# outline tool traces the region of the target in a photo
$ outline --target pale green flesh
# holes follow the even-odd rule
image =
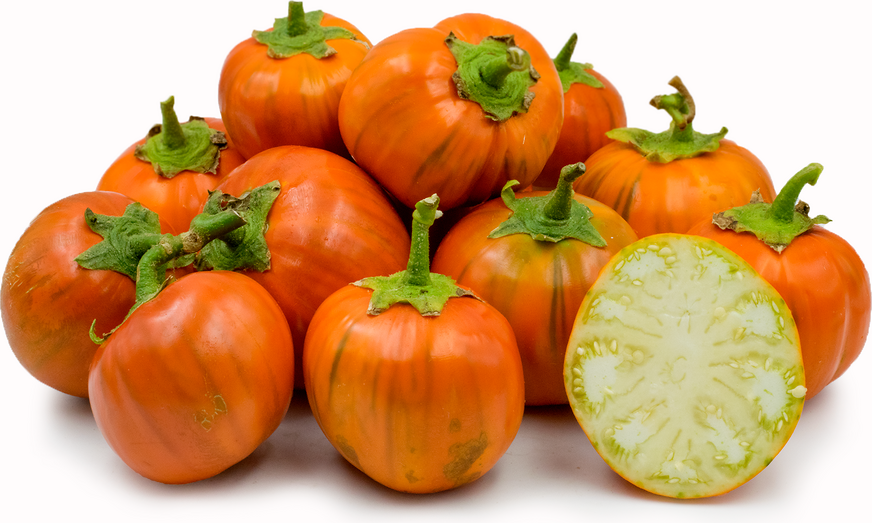
[[[762,470],[786,443],[800,415],[805,395],[803,370],[795,324],[783,300],[773,288],[736,255],[710,240],[689,236],[665,234],[645,238],[618,253],[605,268],[583,302],[567,350],[565,373],[567,393],[575,415],[597,451],[618,474],[645,490],[670,497],[696,497],[716,495],[739,486]]]

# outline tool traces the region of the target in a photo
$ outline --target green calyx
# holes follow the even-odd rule
[[[771,204],[763,201],[758,190],[754,193],[749,204],[713,215],[713,223],[722,229],[738,232],[751,232],[777,252],[781,253],[797,237],[815,225],[828,223],[832,220],[822,215],[813,218],[809,217],[809,205],[797,199],[805,184],[815,185],[823,169],[820,164],[812,163],[793,176],[785,185]]]
[[[273,181],[250,191],[238,198],[220,191],[212,191],[203,209],[203,214],[216,215],[231,209],[245,218],[245,225],[209,243],[197,255],[195,266],[198,270],[214,269],[219,270],[237,270],[244,269],[262,272],[270,268],[270,253],[264,235],[268,227],[267,219],[269,212],[281,189],[280,182]]]
[[[479,104],[487,117],[498,122],[504,121],[516,114],[527,112],[535,95],[530,88],[536,84],[540,76],[532,66],[529,54],[515,45],[513,36],[491,36],[484,38],[477,46],[461,40],[452,33],[444,40],[457,62],[457,69],[452,78],[460,98],[469,100]]]
[[[612,130],[606,133],[609,138],[633,145],[649,162],[668,163],[674,160],[692,158],[708,152],[713,152],[719,148],[720,142],[728,132],[724,126],[717,134],[702,134],[693,130],[692,123],[695,116],[695,105],[690,93],[677,75],[668,83],[679,92],[673,94],[656,96],[650,102],[655,108],[665,110],[673,119],[668,130],[661,133],[657,133],[635,128],[622,128]]]
[[[215,174],[219,163],[221,150],[227,147],[227,140],[224,133],[210,128],[202,118],[191,117],[188,122],[180,124],[174,109],[174,97],[172,97],[161,103],[162,123],[152,127],[145,143],[137,146],[134,152],[136,158],[151,163],[156,174],[170,179],[182,171]]]
[[[418,202],[413,213],[411,249],[407,269],[389,276],[379,276],[366,278],[352,284],[373,290],[367,313],[371,315],[377,315],[398,303],[405,303],[413,306],[423,316],[439,316],[449,298],[468,296],[475,298],[474,294],[457,286],[451,277],[430,272],[429,249],[429,229],[442,214],[438,209],[439,198],[435,194]]]
[[[536,241],[558,242],[568,239],[575,239],[596,247],[606,247],[606,242],[590,221],[593,215],[589,208],[573,198],[572,183],[586,171],[583,162],[562,167],[557,187],[547,195],[516,199],[512,188],[520,183],[511,179],[502,189],[501,196],[505,204],[514,213],[490,233],[488,238],[497,238],[513,234],[528,234]]]
[[[112,216],[96,214],[90,208],[85,210],[85,220],[90,229],[101,236],[103,240],[80,254],[75,260],[82,268],[94,270],[112,270],[126,275],[135,281],[138,263],[146,252],[160,241],[161,235],[159,218],[157,214],[138,203],[132,203],[126,207],[122,216]],[[175,260],[166,268],[181,267],[191,263],[192,258]]]
[[[276,59],[288,58],[302,53],[306,53],[318,59],[322,59],[333,55],[337,52],[334,48],[327,44],[327,40],[346,39],[357,41],[367,47],[367,43],[357,39],[351,31],[341,27],[320,25],[325,13],[321,11],[304,12],[302,2],[291,1],[289,5],[289,12],[288,17],[275,19],[272,31],[253,31],[252,36],[256,41],[267,46],[267,52],[269,57]]]
[[[561,81],[564,93],[568,92],[572,85],[577,83],[600,89],[604,87],[601,81],[587,71],[593,68],[592,64],[588,63],[579,63],[570,61],[575,49],[577,42],[577,34],[573,33],[558,55],[553,60]]]
[[[136,270],[136,283],[135,302],[125,318],[129,317],[135,310],[158,295],[172,280],[166,276],[166,268],[173,265],[176,260],[188,258],[214,239],[244,225],[245,221],[240,214],[231,209],[215,215],[200,214],[192,220],[188,231],[176,236],[169,234],[160,235],[157,241],[140,257]],[[97,344],[103,343],[120,325],[101,337],[95,331],[96,320],[91,324],[90,337]]]

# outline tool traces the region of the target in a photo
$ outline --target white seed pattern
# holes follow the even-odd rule
[[[621,254],[605,268],[580,309],[566,362],[571,407],[597,449],[614,468],[626,464],[620,475],[654,492],[693,497],[754,475],[771,460],[795,426],[806,394],[793,321],[776,292],[732,253],[708,240],[676,235],[664,241],[656,236]]]

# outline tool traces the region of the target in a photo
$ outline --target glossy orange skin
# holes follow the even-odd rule
[[[591,69],[585,70],[603,83],[603,88],[596,88],[580,83],[574,83],[564,95],[564,121],[559,138],[554,150],[534,184],[537,188],[550,189],[556,187],[561,167],[580,162],[586,162],[593,153],[612,141],[604,134],[612,129],[626,127],[627,119],[623,101],[615,86],[598,72]]]
[[[573,184],[576,191],[602,202],[616,210],[633,228],[640,238],[659,233],[684,233],[701,220],[710,219],[713,213],[746,204],[751,193],[758,189],[766,202],[774,199],[775,191],[770,177],[765,167],[752,153],[728,140],[721,140],[719,149],[693,158],[676,160],[665,164],[648,161],[633,146],[619,142],[611,143],[594,153],[585,164],[588,171]]]
[[[309,322],[322,301],[341,287],[365,277],[376,275],[389,275],[404,269],[408,260],[410,240],[403,223],[378,185],[353,163],[328,151],[300,146],[283,146],[270,149],[251,158],[224,181],[217,189],[235,196],[275,180],[280,181],[282,189],[270,211],[265,238],[271,253],[271,268],[265,272],[245,271],[249,276],[264,286],[279,303],[290,325],[295,346],[302,347]],[[296,387],[303,388],[300,354],[298,354]]]
[[[111,192],[86,192],[67,197],[46,208],[33,220],[13,249],[6,267],[0,291],[0,307],[9,345],[24,368],[40,381],[66,394],[88,398],[88,369],[98,346],[88,337],[91,324],[96,319],[95,331],[101,334],[109,331],[121,322],[134,302],[135,287],[132,279],[120,273],[108,270],[90,270],[82,268],[74,261],[77,256],[103,239],[87,226],[84,215],[88,207],[98,214],[121,216],[132,200],[120,194]],[[174,232],[170,227],[164,227],[161,232]]]
[[[275,59],[267,56],[267,46],[250,38],[237,45],[227,56],[220,76],[218,96],[220,112],[230,134],[242,155],[247,159],[266,149],[282,145],[301,145],[325,149],[347,157],[348,153],[340,135],[337,118],[340,97],[351,74],[369,50],[370,42],[354,25],[325,13],[320,26],[337,26],[350,30],[359,41],[347,39],[331,39],[326,42],[338,52],[321,60],[305,53],[282,59]]]
[[[780,293],[790,309],[797,325],[806,377],[807,398],[813,397],[827,385],[843,374],[863,349],[868,336],[872,306],[869,275],[859,255],[844,239],[820,226],[813,226],[810,230],[795,238],[788,247],[779,254],[751,233],[738,233],[722,230],[708,220],[700,222],[687,233],[712,239],[733,251],[745,260]]]
[[[245,275],[224,271],[207,271],[184,276],[132,313],[125,323],[103,343],[95,356],[89,380],[90,401],[95,420],[105,439],[127,465],[144,477],[163,483],[187,483],[212,477],[246,457],[278,427],[289,406],[293,388],[294,361],[291,334],[280,308],[263,288]]]
[[[447,19],[433,28],[409,29],[389,37],[375,46],[352,75],[340,102],[339,123],[343,139],[356,162],[407,207],[413,208],[416,202],[435,193],[439,194],[441,210],[481,203],[496,195],[509,179],[518,180],[522,187],[529,186],[539,174],[557,142],[563,119],[563,92],[557,72],[546,51],[532,35],[514,24],[487,16],[469,14]],[[530,53],[533,66],[542,76],[531,90],[536,95],[528,112],[518,114],[500,123],[486,117],[479,104],[460,98],[451,79],[457,68],[456,60],[444,41],[451,30],[461,40],[476,44],[485,36],[514,34],[517,45]]]
[[[379,483],[401,492],[428,493],[460,487],[489,471],[508,448],[520,427],[524,406],[524,390],[521,363],[511,326],[495,309],[473,298],[451,298],[438,317],[424,317],[408,304],[397,304],[375,317],[365,313],[372,293],[368,290],[348,285],[329,297],[315,314],[306,339],[303,362],[309,402],[317,422],[328,439],[349,462]]]
[[[97,185],[97,190],[118,192],[128,196],[156,213],[177,231],[183,232],[188,230],[191,219],[198,214],[210,191],[214,189],[227,174],[245,161],[231,142],[221,152],[218,166],[215,174],[182,171],[170,179],[157,174],[150,163],[134,157],[135,147],[145,142],[145,138],[128,147],[106,171]],[[227,132],[221,120],[213,118],[204,118],[209,127],[218,131]]]
[[[572,328],[582,300],[602,268],[614,254],[638,238],[631,227],[612,209],[587,197],[576,195],[576,200],[588,206],[595,216],[590,221],[608,243],[604,248],[598,248],[577,240],[564,240],[557,243],[533,240],[529,235],[516,234],[490,239],[487,235],[513,213],[499,200],[494,200],[476,208],[451,229],[438,248],[432,266],[432,271],[450,276],[460,285],[468,287],[507,318],[515,333],[523,365],[527,405],[548,405],[568,403],[563,380],[564,357]],[[544,191],[517,194],[519,198],[546,195]]]

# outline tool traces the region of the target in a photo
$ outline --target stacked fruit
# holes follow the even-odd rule
[[[628,128],[618,90],[588,64],[572,62],[575,34],[553,60],[533,35],[513,23],[480,14],[458,15],[428,28],[405,29],[373,45],[353,24],[290,1],[288,15],[234,48],[225,61],[218,87],[221,117],[178,121],[172,97],[161,104],[162,122],[120,156],[92,191],[65,198],[37,216],[12,252],[2,284],[2,315],[9,343],[22,365],[38,379],[65,393],[89,398],[99,428],[118,455],[137,472],[158,482],[183,483],[214,476],[251,453],[281,423],[294,389],[305,389],[315,418],[332,445],[352,464],[390,489],[429,493],[461,486],[485,474],[507,450],[520,426],[525,405],[569,404],[596,449],[615,471],[641,488],[671,497],[706,497],[734,489],[762,470],[788,441],[805,401],[846,370],[865,344],[870,322],[870,282],[861,260],[847,243],[822,228],[797,196],[805,184],[815,184],[823,168],[815,163],[799,172],[778,195],[761,160],[723,136],[694,131],[695,103],[678,76],[669,83],[677,91],[651,100],[673,120],[662,134]],[[824,279],[831,285],[810,287],[807,281]]]

